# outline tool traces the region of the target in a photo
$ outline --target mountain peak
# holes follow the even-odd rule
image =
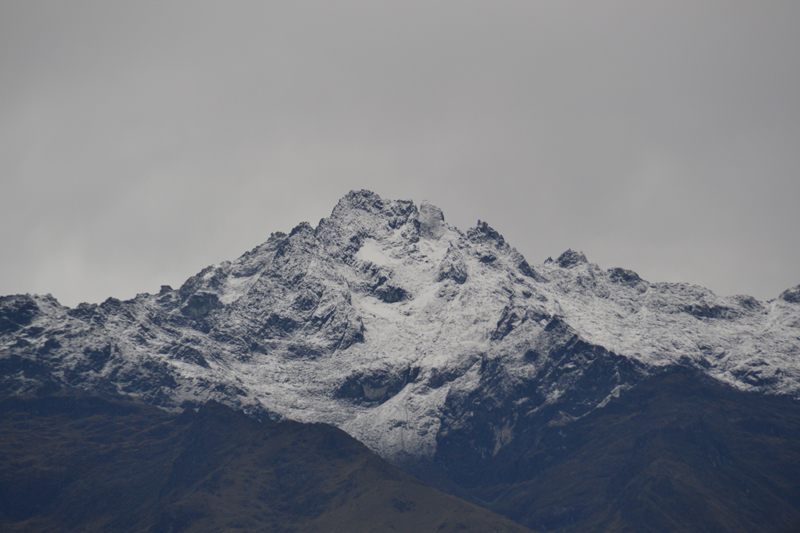
[[[376,237],[389,232],[407,223],[409,219],[417,215],[417,208],[411,200],[387,200],[382,198],[374,192],[363,190],[351,191],[341,199],[333,210],[330,217],[321,221],[321,226],[339,228],[337,232],[343,230],[344,234]]]
[[[338,203],[337,208],[359,209],[369,211],[379,210],[385,202],[379,195],[371,191],[364,189],[359,190],[352,190],[345,195]]]
[[[349,215],[362,216],[366,214],[374,216],[380,216],[389,217],[401,215],[407,216],[418,211],[412,200],[388,200],[369,190],[362,189],[357,191],[353,190],[339,200],[332,213],[331,218],[339,218]]]
[[[574,266],[579,264],[588,262],[585,256],[582,252],[569,249],[561,254],[556,261],[559,266],[563,268],[570,268]]]
[[[473,228],[469,230],[467,234],[470,239],[477,241],[494,241],[499,245],[505,244],[503,236],[489,225],[487,222],[478,220],[477,225]]]
[[[788,289],[780,294],[779,297],[780,299],[790,303],[800,303],[800,285],[795,286],[795,287]]]

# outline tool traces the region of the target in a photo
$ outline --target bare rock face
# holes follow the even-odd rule
[[[440,209],[428,203],[384,199],[369,191],[352,191],[315,227],[303,222],[286,234],[279,232],[237,259],[205,268],[176,290],[163,286],[158,294],[67,308],[48,296],[17,295],[0,298],[0,391],[12,395],[52,383],[92,390],[123,393],[174,410],[215,400],[260,418],[283,418],[335,424],[397,464],[477,465],[517,442],[535,443],[538,430],[581,419],[664,369],[684,366],[745,391],[800,397],[800,288],[791,289],[767,304],[742,296],[723,298],[695,285],[648,282],[624,268],[604,270],[570,249],[555,260],[532,266],[484,221],[465,233],[447,224]]]
[[[569,249],[559,256],[556,262],[560,267],[565,268],[570,268],[574,266],[579,264],[588,262],[585,256],[582,252],[573,251],[572,249]]]
[[[28,326],[39,313],[39,309],[34,298],[28,295],[17,295],[0,297],[0,334],[11,334]]]
[[[782,292],[779,297],[780,299],[789,303],[800,304],[800,285]]]
[[[425,201],[423,201],[419,208],[419,213],[418,218],[420,225],[419,233],[421,237],[434,240],[441,238],[447,230],[443,213],[441,209]]]

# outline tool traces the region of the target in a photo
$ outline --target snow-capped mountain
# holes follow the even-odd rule
[[[440,209],[430,204],[385,200],[368,191],[351,192],[315,227],[303,222],[287,234],[279,233],[236,260],[207,267],[176,290],[164,285],[158,294],[67,308],[49,296],[16,295],[0,298],[0,381],[3,393],[21,393],[50,382],[92,390],[125,393],[169,409],[191,406],[214,399],[260,417],[269,416],[335,424],[397,464],[468,455],[477,458],[494,456],[518,436],[549,424],[567,424],[599,408],[649,376],[674,366],[688,366],[740,389],[800,398],[800,285],[765,303],[744,295],[724,298],[696,285],[648,282],[624,268],[604,270],[572,250],[540,265],[531,265],[484,221],[465,233],[447,224]]]

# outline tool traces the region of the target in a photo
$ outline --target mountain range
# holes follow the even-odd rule
[[[720,297],[696,284],[648,282],[626,268],[601,269],[573,249],[540,264],[531,264],[484,221],[464,232],[447,224],[441,210],[428,203],[388,200],[368,191],[352,191],[316,227],[301,222],[288,234],[278,233],[234,261],[207,267],[176,289],[164,285],[158,293],[67,308],[50,296],[20,295],[0,297],[0,393],[20,398],[44,387],[79,389],[107,395],[124,395],[177,413],[215,401],[262,421],[287,420],[335,425],[393,464],[439,488],[505,515],[525,526],[546,531],[780,531],[800,522],[800,462],[795,452],[800,434],[800,284],[764,303],[748,296]]]

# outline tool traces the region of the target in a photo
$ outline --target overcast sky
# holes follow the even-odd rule
[[[524,1],[202,2],[92,1],[0,2],[0,294],[51,293],[65,306],[156,291],[164,283],[175,287],[209,264],[231,259],[304,220],[316,225],[350,189],[368,188],[387,198],[432,202],[444,210],[447,221],[464,230],[485,219],[534,264],[573,247],[604,268],[625,266],[651,281],[680,281],[703,285],[722,295],[749,294],[766,301],[800,281],[800,1]]]

